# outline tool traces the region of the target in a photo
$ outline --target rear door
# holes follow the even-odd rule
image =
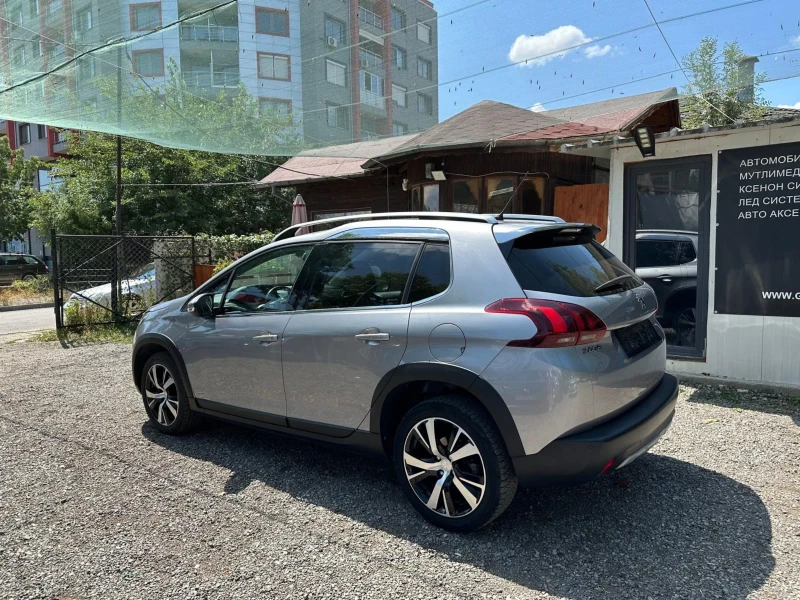
[[[283,371],[290,427],[319,431],[322,424],[328,434],[346,436],[358,427],[368,415],[374,392],[382,377],[399,365],[406,347],[410,306],[407,300],[409,276],[422,246],[420,242],[386,241],[335,241],[321,245],[312,257],[299,308],[292,316],[283,335]]]

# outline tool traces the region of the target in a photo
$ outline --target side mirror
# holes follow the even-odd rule
[[[208,319],[215,317],[214,304],[214,294],[210,293],[201,294],[193,298],[189,303],[187,307],[187,311],[195,316]]]

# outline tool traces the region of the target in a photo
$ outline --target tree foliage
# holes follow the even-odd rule
[[[0,241],[4,241],[21,238],[29,226],[30,218],[30,199],[34,193],[33,181],[38,163],[36,159],[25,159],[22,149],[12,151],[5,136],[0,141]]]
[[[687,128],[701,127],[704,123],[714,126],[719,126],[732,124],[739,120],[748,121],[762,119],[769,104],[765,101],[761,87],[765,80],[764,74],[756,74],[752,79],[746,69],[742,69],[741,62],[746,56],[737,42],[727,42],[720,52],[717,37],[706,37],[702,39],[699,47],[683,58],[682,65],[692,80],[684,88],[685,97],[682,102],[683,125]]]
[[[178,232],[223,235],[279,230],[288,224],[291,212],[290,196],[278,197],[249,185],[218,185],[258,181],[286,159],[272,157],[265,159],[237,154],[224,154],[166,147],[134,138],[123,138],[122,166],[123,200],[123,231],[152,234]],[[192,147],[237,147],[244,153],[292,144],[298,133],[290,115],[261,112],[257,101],[241,86],[233,96],[222,94],[213,98],[204,98],[190,93],[175,63],[170,63],[167,83],[154,89],[135,81],[123,94],[121,105],[128,130],[136,130],[136,123],[156,124],[164,133],[178,129],[192,136]],[[62,233],[110,233],[114,227],[116,172],[116,137],[102,133],[83,132],[69,135],[68,156],[56,160],[52,168],[53,175],[61,180],[61,185],[36,195],[33,201],[33,224],[42,231],[54,227]],[[106,99],[116,98],[116,78],[107,78],[98,82],[97,87]]]

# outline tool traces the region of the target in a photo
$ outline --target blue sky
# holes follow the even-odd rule
[[[687,82],[642,0],[434,0],[439,16],[439,81],[440,117],[441,121],[481,100],[490,99],[528,108],[541,103],[545,109],[584,103],[683,85]],[[800,105],[800,0],[647,0],[677,58],[681,58],[696,47],[704,36],[718,36],[720,43],[737,40],[746,54],[763,55],[756,70],[777,81],[764,85],[765,96],[773,105]]]

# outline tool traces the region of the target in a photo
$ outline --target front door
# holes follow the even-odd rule
[[[383,377],[399,364],[406,347],[410,306],[405,297],[408,279],[420,247],[420,243],[388,241],[329,242],[319,247],[311,260],[299,310],[292,315],[283,337],[283,368],[289,423],[292,427],[315,430],[321,425],[331,426],[325,431],[334,435],[347,435],[359,426],[368,414],[376,388]]]
[[[627,166],[625,190],[625,261],[656,291],[659,307],[657,316],[666,333],[669,356],[702,357],[705,351],[708,291],[709,228],[711,181],[711,157],[700,156],[673,160],[654,160]]]
[[[184,359],[193,392],[201,406],[250,418],[280,423],[285,422],[286,405],[281,364],[281,342],[284,331],[291,316],[293,287],[313,246],[302,245],[285,247],[263,253],[238,267],[229,279],[218,285],[214,292],[219,314],[212,320],[189,315],[189,331],[182,341],[181,353]]]

